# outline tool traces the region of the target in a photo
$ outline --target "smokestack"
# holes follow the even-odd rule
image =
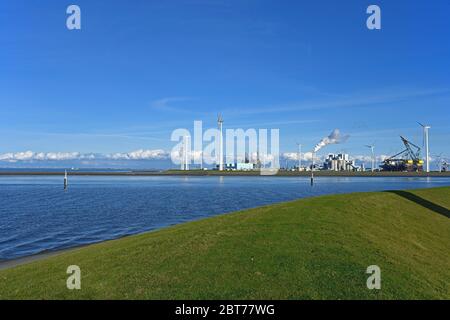
[[[314,148],[312,153],[312,157],[311,178],[311,187],[314,183],[314,159],[316,152],[317,152],[321,149],[327,145],[332,144],[336,144],[344,142],[348,139],[349,135],[346,135],[342,136],[339,129],[334,129],[329,136],[323,138]]]

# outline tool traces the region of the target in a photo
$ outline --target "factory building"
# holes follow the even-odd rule
[[[327,158],[326,158],[324,162],[323,167],[324,170],[335,171],[356,171],[360,170],[360,168],[355,166],[354,160],[350,160],[349,155],[347,154],[329,154]]]
[[[224,169],[228,171],[249,171],[257,169],[261,168],[260,167],[259,155],[258,153],[256,163],[250,161],[248,154],[245,154],[245,159],[241,160],[242,161],[237,160],[236,162],[228,162],[224,165]]]
[[[246,162],[237,162],[233,163],[226,163],[225,166],[225,170],[238,171],[247,171],[254,170],[255,168],[255,164]]]

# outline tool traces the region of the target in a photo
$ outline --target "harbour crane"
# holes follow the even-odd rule
[[[423,170],[423,161],[420,157],[421,148],[408,140],[402,136],[400,136],[401,140],[405,147],[405,149],[398,153],[384,160],[382,167],[384,171],[407,171],[411,172]]]

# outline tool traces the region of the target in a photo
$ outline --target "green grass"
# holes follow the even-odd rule
[[[450,187],[410,191],[403,193],[381,192],[326,196],[295,201],[233,213],[175,226],[158,231],[107,242],[75,250],[43,260],[0,271],[0,298],[53,299],[420,299],[450,299],[450,219],[446,215],[450,206]],[[74,264],[80,266],[82,274],[82,289],[70,291],[66,287],[66,267]],[[370,265],[377,265],[381,268],[382,290],[367,290],[365,269]]]

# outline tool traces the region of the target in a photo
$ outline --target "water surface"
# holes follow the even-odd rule
[[[182,222],[253,207],[284,201],[325,194],[401,189],[424,188],[450,185],[450,178],[440,177],[426,178],[402,177],[318,177],[313,188],[309,183],[309,178],[303,177],[178,177],[174,176],[136,177],[98,177],[76,176],[70,177],[68,190],[64,191],[62,177],[54,176],[1,176],[0,181],[0,260],[17,258],[42,252],[72,247],[156,229]]]

